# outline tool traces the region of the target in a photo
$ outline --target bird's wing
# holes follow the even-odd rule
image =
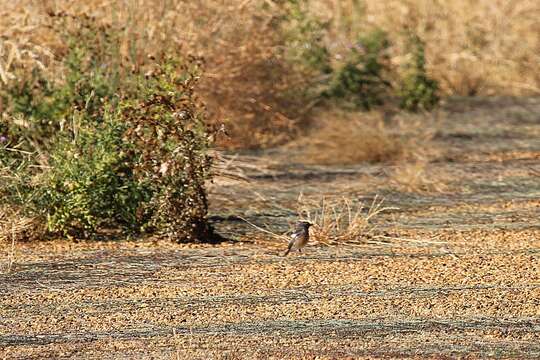
[[[291,236],[291,242],[293,242],[300,236],[302,232],[301,231],[298,231],[294,232]]]

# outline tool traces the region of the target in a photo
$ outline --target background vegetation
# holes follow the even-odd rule
[[[327,74],[329,67],[339,74],[347,64],[365,56],[362,41],[374,33],[385,34],[386,47],[380,60],[393,74],[390,79],[395,89],[409,87],[400,86],[398,72],[409,72],[415,56],[411,49],[411,37],[420,39],[425,57],[424,69],[427,75],[438,83],[441,95],[516,95],[537,94],[540,90],[540,76],[537,71],[540,60],[540,5],[532,0],[490,1],[438,1],[418,0],[398,1],[346,0],[202,1],[194,2],[153,0],[131,1],[52,1],[36,2],[23,0],[6,4],[2,11],[1,75],[3,82],[18,76],[17,69],[22,65],[44,67],[47,72],[58,72],[66,45],[49,27],[48,12],[65,10],[72,14],[89,14],[104,24],[117,24],[120,60],[127,65],[136,66],[145,62],[147,55],[159,53],[164,49],[203,55],[207,64],[207,71],[200,85],[200,94],[207,102],[210,118],[226,122],[231,138],[222,144],[230,147],[263,146],[283,142],[294,136],[294,128],[309,116],[311,101],[302,97],[298,89],[323,91],[322,86],[333,77]],[[315,71],[309,76],[290,65],[291,58],[311,67],[301,66],[303,71]],[[288,96],[292,90],[295,96]]]
[[[347,161],[390,161],[408,151],[383,129],[386,115],[373,122],[373,113],[365,116],[338,115],[344,110],[381,110],[385,114],[405,111],[428,111],[435,107],[441,97],[452,95],[528,95],[540,93],[540,4],[530,0],[494,1],[457,1],[293,0],[173,1],[155,0],[127,1],[31,1],[6,2],[0,12],[0,155],[2,183],[0,190],[10,208],[43,224],[50,235],[94,236],[111,232],[131,233],[152,232],[182,241],[213,237],[205,221],[207,202],[204,182],[210,178],[209,146],[215,138],[219,147],[231,149],[268,147],[289,142],[310,129],[321,112],[333,122],[332,110],[346,125],[326,125],[333,135],[316,139],[337,145],[340,131],[384,139],[368,149],[351,149]]]

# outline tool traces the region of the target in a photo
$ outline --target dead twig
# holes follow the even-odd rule
[[[251,226],[257,229],[258,230],[271,235],[279,239],[284,239],[288,241],[289,239],[289,238],[283,235],[280,235],[270,231],[262,228],[254,224],[246,219],[242,217],[238,216],[238,218],[242,220]]]

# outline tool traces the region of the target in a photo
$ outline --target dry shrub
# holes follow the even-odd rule
[[[327,245],[332,245],[346,242],[347,244],[364,243],[366,239],[371,237],[377,229],[376,225],[371,222],[373,218],[386,211],[395,209],[383,206],[383,199],[376,196],[370,204],[366,204],[345,198],[333,201],[329,201],[323,197],[319,200],[313,201],[306,199],[301,195],[298,200],[299,206],[298,213],[308,221],[314,224],[310,231],[313,239],[318,242]]]
[[[402,35],[406,31],[411,31],[419,36],[425,43],[428,73],[439,82],[443,91],[447,94],[469,95],[478,94],[506,94],[517,95],[540,92],[540,2],[533,0],[494,1],[490,0],[471,1],[393,0],[388,1],[366,0],[360,2],[355,0],[322,0],[316,2],[319,6],[313,10],[321,15],[330,14],[334,21],[329,38],[330,45],[338,49],[344,44],[350,44],[357,33],[376,26],[387,32],[395,45],[391,50],[391,56],[394,62],[400,64],[403,60],[405,41]]]
[[[419,161],[409,162],[399,166],[396,166],[390,175],[390,185],[397,190],[407,192],[445,192],[448,188],[445,178],[442,174],[429,171],[429,164],[425,161]]]
[[[323,164],[354,164],[362,162],[378,162],[393,161],[404,158],[409,151],[407,142],[399,136],[387,129],[380,113],[375,112],[365,113],[351,113],[330,111],[318,116],[319,126],[299,139],[294,145],[303,148],[301,162]]]
[[[276,20],[280,13],[280,8],[276,7],[271,11],[263,12],[259,2],[242,1],[240,6],[234,1],[228,6],[207,2],[194,6],[194,16],[199,19],[204,18],[210,13],[218,14],[213,18],[206,18],[204,27],[209,27],[210,31],[192,33],[191,46],[203,54],[207,61],[208,71],[201,84],[201,89],[211,115],[225,123],[230,136],[228,139],[221,138],[221,144],[232,148],[267,146],[283,143],[294,135],[297,123],[306,118],[308,111],[308,107],[302,94],[302,90],[308,80],[300,71],[291,66],[285,59],[286,44]]]

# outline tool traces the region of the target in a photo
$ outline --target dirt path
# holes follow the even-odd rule
[[[12,359],[45,358],[277,358],[336,358],[387,357],[426,358],[457,357],[540,358],[540,178],[534,171],[540,171],[540,101],[524,99],[525,103],[473,103],[466,109],[449,113],[434,140],[445,149],[445,156],[425,167],[426,178],[444,177],[444,191],[410,193],[392,184],[392,165],[370,165],[343,167],[284,165],[281,153],[250,158],[262,165],[249,174],[253,180],[248,184],[238,182],[222,183],[212,191],[212,220],[222,233],[238,241],[215,246],[180,246],[163,241],[67,242],[16,244],[12,269],[0,274],[0,357]],[[368,241],[358,246],[327,247],[313,244],[302,253],[282,258],[283,245],[245,224],[240,217],[278,232],[285,232],[297,216],[297,200],[300,193],[307,198],[348,198],[369,203],[376,195],[385,197],[385,205],[396,208],[373,219],[380,232],[391,234],[385,241]],[[5,243],[2,248],[6,259],[11,246]],[[271,157],[274,165],[264,167]]]

